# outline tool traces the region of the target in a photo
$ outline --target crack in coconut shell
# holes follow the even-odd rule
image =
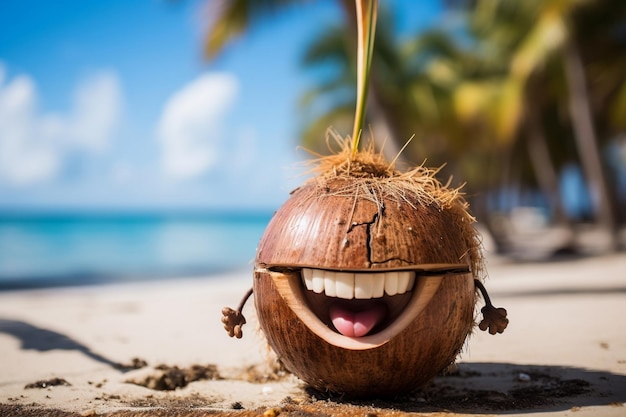
[[[386,198],[379,204],[367,199],[357,199],[344,197],[332,191],[344,186],[344,178],[328,182],[331,191],[321,191],[314,183],[300,188],[288,202],[274,216],[267,227],[274,232],[263,236],[258,248],[256,265],[272,268],[279,267],[294,268],[309,267],[334,270],[403,269],[423,269],[420,265],[448,265],[454,269],[465,266],[475,275],[483,268],[475,231],[472,226],[472,218],[465,212],[464,207],[457,204],[444,209],[436,204],[418,205],[414,208],[408,208],[402,202]]]

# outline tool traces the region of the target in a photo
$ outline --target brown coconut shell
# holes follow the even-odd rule
[[[456,190],[448,190],[435,180],[433,171],[420,168],[408,173],[396,172],[370,155],[365,163],[349,160],[349,166],[334,167],[293,192],[290,198],[273,216],[258,246],[254,278],[255,304],[260,324],[272,348],[287,369],[318,390],[335,392],[357,397],[398,394],[421,386],[454,361],[474,324],[475,289],[473,281],[481,265],[480,252],[470,216]],[[355,271],[414,270],[425,277],[413,292],[423,293],[412,318],[395,326],[396,330],[362,338],[348,338],[320,328],[320,323],[311,318],[301,294],[300,271],[302,267]]]
[[[340,270],[401,269],[418,265],[443,264],[471,266],[473,262],[474,236],[471,225],[472,219],[466,215],[463,206],[456,204],[445,207],[434,201],[423,203],[414,199],[394,199],[390,196],[377,196],[378,201],[374,201],[366,195],[353,195],[346,190],[353,180],[340,178],[325,181],[323,185],[315,183],[308,184],[294,191],[291,197],[274,215],[265,231],[257,249],[256,264],[265,266],[310,267]]]

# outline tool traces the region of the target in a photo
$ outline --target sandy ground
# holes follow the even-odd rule
[[[425,389],[394,399],[353,402],[312,392],[293,376],[274,372],[271,359],[255,319],[252,301],[246,307],[247,323],[242,340],[228,338],[220,322],[222,306],[235,307],[253,280],[248,271],[201,279],[5,292],[0,293],[0,415],[203,415],[207,414],[240,415],[401,415],[408,413],[415,415],[527,415],[541,412],[541,416],[626,416],[626,258],[625,254],[546,263],[509,264],[501,260],[490,260],[487,286],[495,305],[507,308],[511,322],[504,334],[493,336],[481,331],[471,336],[459,360],[458,368],[451,375],[438,377]],[[198,380],[171,391],[155,389],[159,383],[182,383],[193,373]],[[46,387],[26,388],[29,383]],[[152,388],[136,384],[148,382]]]

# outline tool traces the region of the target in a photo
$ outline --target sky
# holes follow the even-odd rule
[[[304,168],[297,163],[309,156],[298,148],[298,136],[303,120],[297,103],[303,92],[314,84],[314,76],[299,64],[304,48],[327,24],[343,20],[336,2],[319,0],[275,14],[253,28],[210,62],[202,57],[202,39],[210,19],[213,0],[89,0],[1,0],[0,5],[0,211],[31,210],[132,210],[275,209],[287,198],[290,191],[303,181]],[[411,2],[397,0],[397,24],[406,31],[431,24],[440,12],[438,1]]]

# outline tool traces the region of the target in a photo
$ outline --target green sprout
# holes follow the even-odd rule
[[[354,124],[352,138],[352,156],[354,157],[358,151],[360,139],[364,121],[369,82],[370,70],[373,51],[376,25],[378,4],[378,0],[356,0],[357,28],[357,95]]]

